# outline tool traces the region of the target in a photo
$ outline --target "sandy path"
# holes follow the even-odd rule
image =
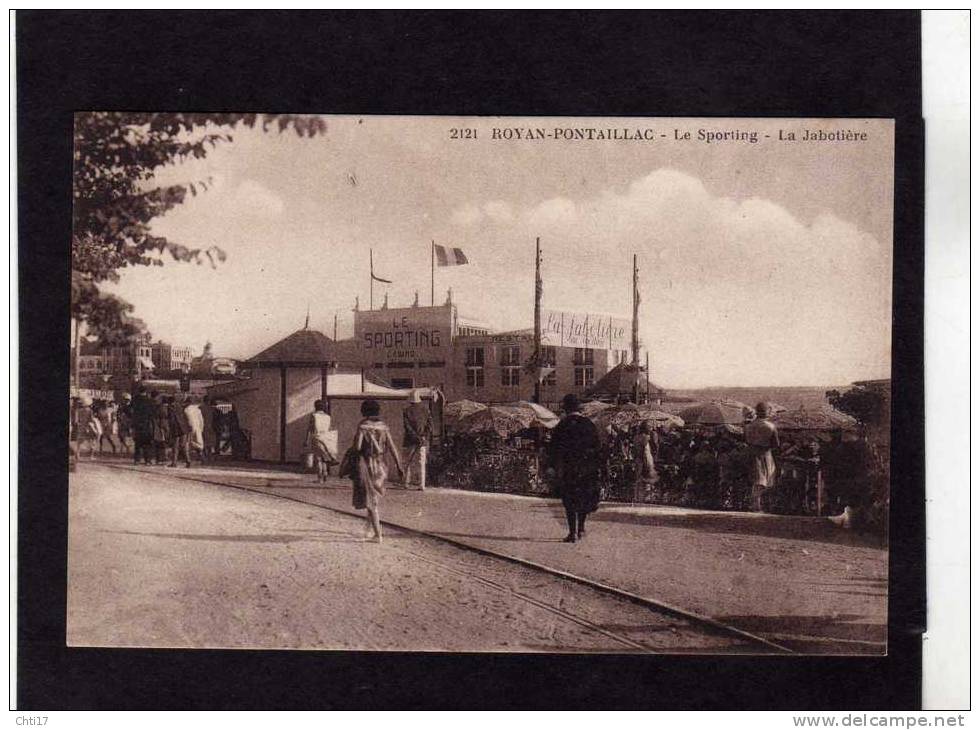
[[[384,501],[382,515],[398,524],[443,535],[457,541],[550,566],[646,596],[728,623],[807,653],[883,653],[886,647],[888,552],[883,548],[818,519],[699,511],[666,507],[605,504],[590,521],[588,540],[574,547],[560,544],[565,528],[560,505],[554,500],[436,489],[421,493],[391,489]],[[350,510],[350,485],[337,479],[321,489],[308,475],[258,468],[223,467],[180,471],[182,477],[229,483],[343,510]]]
[[[615,636],[662,651],[738,651],[728,637],[706,635],[700,628],[555,577],[393,530],[381,546],[362,541],[363,521],[272,497],[174,479],[163,471],[149,476],[85,464],[70,479],[68,643],[75,646],[114,646],[476,651],[634,651]],[[598,625],[613,637],[547,610],[548,605]]]

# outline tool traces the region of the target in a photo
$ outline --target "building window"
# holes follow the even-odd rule
[[[500,354],[500,364],[504,366],[520,366],[520,346],[502,346]]]
[[[574,372],[574,382],[575,386],[588,386],[594,384],[594,372],[593,367],[587,366],[575,367]]]
[[[541,382],[543,386],[549,387],[548,386],[552,387],[556,386],[556,371],[552,370],[543,377]]]
[[[504,386],[517,386],[520,382],[520,367],[514,366],[501,367],[501,384]]]
[[[484,371],[483,367],[472,367],[468,366],[466,369],[466,385],[469,387],[484,387]]]
[[[466,384],[469,387],[484,387],[484,374],[485,352],[483,347],[472,347],[465,350]]]
[[[586,348],[575,348],[574,353],[574,365],[580,366],[593,365],[594,363],[593,355],[594,351]]]
[[[555,367],[557,360],[557,348],[553,346],[542,346],[540,351],[541,353],[541,363],[542,367]]]
[[[475,347],[473,348],[466,348],[465,355],[465,363],[466,367],[482,367],[484,364],[484,348],[480,347]]]

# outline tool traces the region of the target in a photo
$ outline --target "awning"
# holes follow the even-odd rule
[[[143,356],[139,356],[138,360],[142,368],[151,370],[155,368],[150,358]]]

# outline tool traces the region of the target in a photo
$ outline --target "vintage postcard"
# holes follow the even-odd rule
[[[67,639],[69,646],[469,652],[874,655],[887,653],[894,123],[887,119],[482,117],[141,113],[77,112],[74,127]]]

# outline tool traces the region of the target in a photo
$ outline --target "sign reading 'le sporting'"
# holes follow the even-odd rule
[[[628,320],[600,314],[586,314],[547,310],[542,310],[542,345],[593,349],[625,350],[629,348],[630,332],[630,324]]]
[[[360,311],[355,314],[355,335],[363,363],[368,367],[383,364],[387,367],[404,367],[427,366],[434,361],[445,362],[449,360],[453,319],[451,307],[406,308],[366,311]]]

